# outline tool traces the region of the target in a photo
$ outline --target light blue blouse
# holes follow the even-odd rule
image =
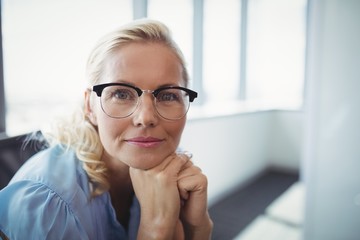
[[[65,151],[59,145],[40,152],[30,159],[20,168],[7,187],[0,191],[0,229],[11,239],[132,239],[136,239],[137,232],[140,220],[140,209],[138,201],[134,198],[130,212],[129,228],[125,229],[116,219],[115,211],[111,203],[108,191],[95,198],[90,198],[90,190],[88,177],[76,155],[71,150]]]

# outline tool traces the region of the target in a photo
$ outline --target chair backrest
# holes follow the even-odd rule
[[[29,134],[25,134],[13,137],[5,138],[0,140],[0,189],[6,186],[18,169],[22,166],[24,162],[36,153],[46,148],[48,146],[44,140],[40,131]]]

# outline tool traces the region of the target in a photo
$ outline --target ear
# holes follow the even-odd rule
[[[94,107],[91,100],[91,90],[87,89],[84,94],[85,101],[84,102],[84,109],[85,115],[94,126],[97,126],[97,120],[95,112],[93,111],[93,107]]]

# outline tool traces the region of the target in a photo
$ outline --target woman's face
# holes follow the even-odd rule
[[[95,93],[89,93],[86,98],[88,111],[92,123],[97,126],[99,135],[104,148],[103,160],[108,163],[115,166],[121,162],[131,167],[143,169],[149,169],[161,163],[164,159],[175,151],[179,144],[181,135],[185,125],[185,117],[179,120],[173,121],[165,120],[157,114],[153,101],[153,95],[148,93],[143,93],[140,98],[140,103],[133,114],[125,118],[117,119],[108,116],[102,111],[100,100]],[[100,83],[127,83],[144,90],[154,90],[162,86],[184,86],[184,82],[182,76],[182,68],[176,56],[166,46],[156,43],[132,43],[122,47],[105,60],[105,70]]]

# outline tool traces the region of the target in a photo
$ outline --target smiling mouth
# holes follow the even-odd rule
[[[140,147],[146,148],[150,148],[159,146],[163,141],[164,140],[156,138],[150,137],[135,137],[137,138],[133,138],[126,140],[127,143]]]

